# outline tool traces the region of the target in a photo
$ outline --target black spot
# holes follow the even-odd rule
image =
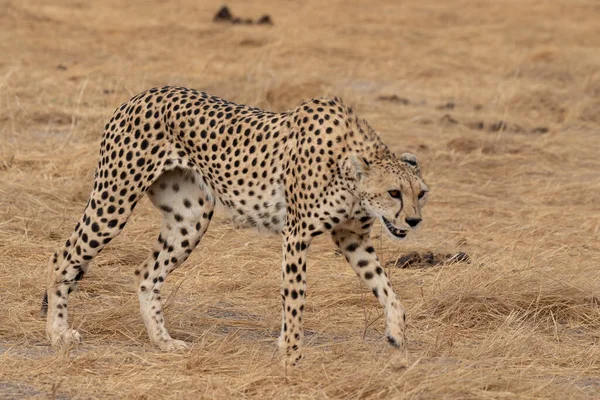
[[[79,281],[83,278],[84,274],[84,271],[83,270],[79,270],[79,271],[75,277],[75,281]]]
[[[388,342],[393,346],[397,348],[400,348],[400,344],[396,341],[396,339],[391,336],[388,335],[387,338]]]
[[[359,244],[357,243],[352,243],[346,247],[346,250],[350,252],[354,252],[359,246]]]

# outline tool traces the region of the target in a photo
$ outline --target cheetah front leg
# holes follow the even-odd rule
[[[299,226],[294,226],[288,223],[284,229],[283,238],[282,285],[281,293],[283,306],[281,335],[279,339],[279,346],[284,358],[285,365],[295,366],[302,357],[302,345],[303,339],[302,316],[304,309],[306,285],[306,264],[308,249],[310,242],[310,237],[306,232],[303,236]]]
[[[351,266],[364,283],[373,293],[385,310],[387,327],[386,332],[388,342],[399,350],[404,350],[400,357],[406,358],[405,339],[405,311],[376,255],[375,250],[371,243],[368,233],[362,235],[346,230],[336,230],[332,232],[332,239],[340,249]]]

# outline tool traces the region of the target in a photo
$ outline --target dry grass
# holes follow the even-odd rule
[[[600,71],[600,5],[594,0],[422,1],[270,1],[229,3],[235,14],[254,18],[270,12],[275,27],[217,25],[209,22],[221,2],[106,1],[92,5],[81,1],[0,1],[0,397],[121,398],[597,398],[600,394]],[[145,88],[164,84],[191,86],[237,101],[281,111],[313,96],[336,93],[355,105],[395,151],[412,150],[420,156],[432,194],[420,234],[401,244],[378,238],[378,252],[386,262],[408,251],[467,252],[474,262],[422,269],[388,270],[408,310],[410,367],[398,371],[389,366],[380,308],[325,238],[315,241],[309,264],[309,292],[306,317],[308,357],[299,369],[282,371],[275,345],[279,324],[280,240],[237,229],[218,216],[196,253],[168,280],[167,323],[174,336],[194,343],[189,352],[165,355],[149,347],[133,287],[133,269],[141,262],[158,232],[158,215],[146,200],[139,206],[125,232],[100,255],[72,299],[72,322],[86,338],[83,345],[65,352],[47,348],[43,320],[38,317],[46,259],[69,234],[84,207],[91,186],[102,125],[115,106]]]

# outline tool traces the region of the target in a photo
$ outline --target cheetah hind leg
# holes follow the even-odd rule
[[[198,175],[193,172],[178,168],[162,174],[148,191],[148,195],[154,205],[163,212],[163,222],[159,236],[149,256],[135,273],[141,314],[149,335],[151,343],[164,351],[174,351],[187,347],[186,343],[172,338],[166,329],[161,302],[161,289],[168,274],[182,264],[197,245],[206,231],[213,214],[215,202],[213,197]]]
[[[46,316],[46,331],[48,338],[53,345],[64,345],[73,342],[82,342],[82,337],[78,332],[70,327],[68,320],[68,304],[69,294],[75,289],[77,282],[83,278],[92,259],[114,238],[122,231],[138,200],[146,189],[142,186],[135,191],[129,191],[128,201],[123,204],[111,201],[107,191],[95,189],[92,193],[83,215],[71,235],[62,246],[49,260],[47,270],[47,281],[46,292],[43,300],[41,313]],[[103,187],[99,183],[95,187]]]

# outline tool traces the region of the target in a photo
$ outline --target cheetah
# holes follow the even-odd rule
[[[49,260],[46,292],[41,311],[47,316],[46,334],[53,345],[82,341],[80,334],[68,325],[68,296],[87,271],[90,262],[125,226],[136,205],[145,194],[162,213],[163,219],[158,238],[147,258],[134,272],[141,314],[152,344],[164,351],[172,351],[188,347],[184,341],[173,339],[166,328],[161,303],[161,289],[169,273],[183,263],[207,231],[216,204],[221,203],[237,223],[282,235],[282,320],[279,344],[285,364],[294,365],[301,359],[303,335],[302,318],[305,305],[307,252],[314,237],[328,232],[355,272],[383,306],[386,318],[386,338],[398,351],[405,347],[405,311],[375,253],[369,234],[375,221],[379,218],[392,238],[402,239],[422,221],[421,213],[428,191],[416,156],[406,153],[397,157],[387,147],[372,128],[338,97],[313,99],[288,112],[276,113],[234,103],[193,89],[169,86],[147,90],[119,106],[105,127],[92,191],[82,217],[65,243]]]

